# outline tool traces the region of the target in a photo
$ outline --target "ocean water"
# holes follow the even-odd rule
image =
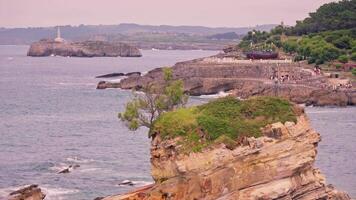
[[[134,188],[117,184],[127,179],[133,181],[139,186],[151,183],[149,156],[150,141],[147,137],[147,129],[142,128],[135,132],[130,132],[117,118],[117,113],[123,110],[125,104],[130,98],[131,92],[117,89],[99,90],[95,89],[98,80],[94,76],[115,72],[128,72],[137,71],[144,72],[157,67],[172,65],[176,62],[216,54],[212,51],[143,51],[143,58],[75,58],[55,57],[39,58],[25,57],[28,46],[0,46],[0,198],[16,188],[30,184],[39,184],[47,194],[46,199],[53,200],[69,199],[73,200],[92,199],[96,197],[125,192]],[[308,108],[307,112],[311,119],[312,125],[322,134],[323,140],[320,144],[317,164],[327,176],[329,182],[356,197],[356,161],[355,134],[356,110],[354,106],[346,108]],[[71,164],[78,164],[81,166],[68,174],[58,174],[58,171]],[[192,101],[208,101],[206,97],[198,98],[194,97]]]

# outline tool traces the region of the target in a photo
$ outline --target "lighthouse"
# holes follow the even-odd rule
[[[57,30],[57,36],[54,40],[56,41],[54,42],[62,42],[66,41],[62,38],[61,37],[60,28],[58,25]]]

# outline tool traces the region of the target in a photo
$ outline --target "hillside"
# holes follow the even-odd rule
[[[208,40],[207,36],[224,33],[233,32],[239,35],[242,35],[253,29],[265,31],[272,29],[275,25],[264,25],[252,27],[243,27],[237,28],[221,27],[215,28],[199,26],[175,26],[163,25],[157,26],[149,25],[127,24],[123,23],[118,25],[95,25],[65,26],[61,26],[62,36],[67,39],[75,41],[80,40],[85,40],[93,38],[105,40],[115,39],[125,37],[128,41],[133,40],[141,42],[142,38],[136,38],[137,34],[144,35],[149,38],[152,34],[169,35],[176,34],[174,40],[178,41],[183,37],[189,37],[190,40],[196,40],[196,38]],[[55,27],[38,27],[34,28],[0,28],[0,44],[29,44],[44,38],[54,38],[56,33]]]
[[[264,51],[282,51],[292,58],[296,61],[301,61],[305,60],[310,64],[314,64],[318,65],[327,64],[328,68],[333,68],[340,69],[344,64],[348,63],[354,67],[356,59],[356,0],[344,0],[339,2],[322,5],[316,12],[310,13],[310,16],[302,21],[297,21],[296,25],[292,27],[288,27],[281,25],[277,26],[269,32],[255,30],[248,33],[242,40],[238,47],[244,51],[257,50]]]

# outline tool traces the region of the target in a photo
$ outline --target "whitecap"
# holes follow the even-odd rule
[[[201,98],[205,98],[209,99],[220,98],[225,97],[231,95],[231,93],[226,92],[222,91],[216,94],[208,95],[201,95],[197,97]]]
[[[122,78],[112,79],[108,82],[114,83],[118,83],[123,79],[128,77],[125,76],[120,77]]]
[[[46,200],[62,200],[67,199],[69,198],[65,197],[66,195],[78,193],[80,191],[76,189],[61,188],[59,187],[55,188],[51,186],[47,185],[43,185],[45,186],[39,186],[46,195]]]
[[[144,186],[149,185],[155,183],[152,181],[131,181],[135,184],[134,185],[140,186]]]
[[[22,188],[29,186],[30,185],[24,185],[22,186],[14,187],[0,188],[0,198],[4,198],[8,196],[10,193],[19,189]]]
[[[66,161],[77,163],[86,163],[93,162],[96,160],[90,159],[82,159],[75,156],[76,157],[70,157],[66,158]]]

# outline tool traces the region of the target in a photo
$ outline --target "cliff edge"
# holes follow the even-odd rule
[[[165,199],[178,200],[192,200],[196,199],[213,200],[267,200],[271,199],[286,200],[347,200],[351,198],[345,193],[341,192],[326,184],[325,178],[319,170],[314,167],[315,160],[317,153],[317,146],[321,139],[319,134],[312,129],[303,110],[297,107],[289,107],[282,101],[277,102],[279,107],[283,104],[282,109],[274,111],[276,115],[269,113],[271,107],[277,106],[274,101],[257,99],[257,101],[250,101],[251,108],[236,102],[237,108],[241,110],[240,114],[247,115],[235,121],[236,126],[232,132],[238,131],[241,133],[237,140],[217,140],[199,150],[187,152],[187,139],[193,139],[189,136],[185,137],[169,137],[180,133],[171,133],[168,138],[166,132],[158,131],[168,123],[158,120],[155,126],[159,126],[152,141],[151,152],[152,175],[156,183],[139,189],[128,194],[107,197],[103,200],[161,200]],[[204,128],[199,127],[194,131],[199,135],[198,144],[206,143],[207,131],[208,127]],[[179,114],[168,117],[178,117],[175,123],[168,126],[178,128],[187,123],[181,120]],[[281,118],[268,121],[266,117],[276,116],[282,113],[291,112],[295,113],[295,118],[289,114],[284,114]],[[254,136],[246,137],[254,127],[264,127],[255,131]],[[215,105],[211,104],[203,109],[214,109]],[[265,126],[265,122],[275,122]],[[222,131],[229,133],[229,128]],[[195,121],[191,117],[188,121]],[[240,123],[241,119],[247,123]],[[244,129],[244,125],[248,126],[248,129]],[[214,115],[219,117],[221,113]],[[230,119],[236,119],[236,115]],[[262,101],[263,105],[257,103]]]
[[[123,43],[112,43],[100,41],[95,41],[73,42],[58,42],[54,40],[46,39],[33,43],[32,43],[27,54],[29,56],[37,57],[54,56],[60,56],[83,57],[136,57],[141,57],[142,55],[139,49],[133,46]]]

